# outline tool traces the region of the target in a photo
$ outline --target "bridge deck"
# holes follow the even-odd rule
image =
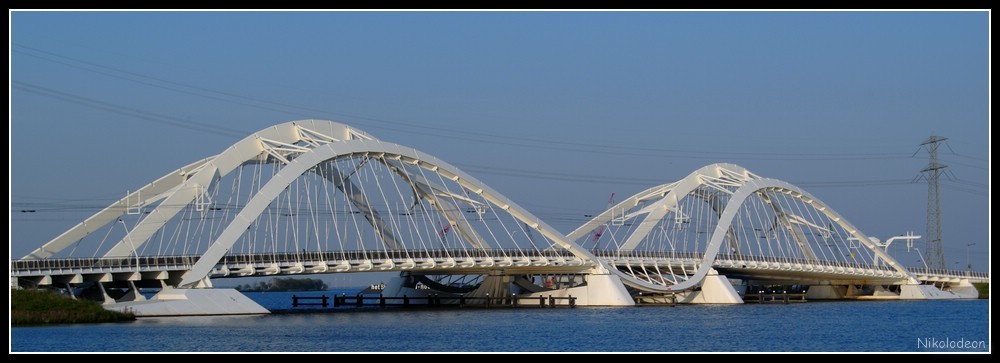
[[[340,273],[375,271],[411,271],[442,274],[477,274],[500,270],[514,274],[579,273],[597,266],[593,262],[582,259],[567,251],[479,250],[427,250],[423,251],[350,251],[232,254],[225,257],[217,264],[210,277],[217,278],[269,275]],[[11,261],[11,277],[30,278],[111,274],[110,280],[168,279],[170,274],[181,275],[189,270],[200,256],[145,256],[122,258],[45,259]],[[823,278],[864,279],[874,282],[904,280],[906,276],[888,266],[787,258],[740,255],[719,255],[712,266],[721,272],[732,277],[765,277],[790,280]],[[683,275],[695,270],[705,261],[702,253],[675,252],[617,251],[591,251],[600,259],[621,269],[640,268]],[[988,282],[988,274],[983,272],[912,269],[909,271],[922,281],[933,282],[957,282],[964,279],[974,282]]]

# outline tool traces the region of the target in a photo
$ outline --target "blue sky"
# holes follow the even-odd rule
[[[652,185],[675,180],[708,163],[733,162],[764,176],[796,183],[827,203],[868,234],[883,239],[909,230],[924,234],[927,198],[926,182],[909,183],[928,162],[918,145],[932,133],[950,138],[940,157],[951,173],[942,188],[945,252],[949,267],[964,268],[968,243],[976,270],[987,267],[989,228],[989,12],[24,12],[10,12],[11,254],[18,258],[131,190],[187,163],[217,153],[245,135],[274,124],[305,118],[331,119],[354,125],[382,139],[418,148],[461,167],[566,233],[585,221],[582,215],[602,211],[611,191],[623,198]],[[897,255],[907,265],[918,264],[915,254]]]

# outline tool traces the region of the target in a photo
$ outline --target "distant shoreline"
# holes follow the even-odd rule
[[[261,281],[254,285],[246,284],[233,287],[240,292],[297,292],[320,291],[325,291],[329,289],[325,282],[319,279],[301,278],[273,278],[267,282]]]

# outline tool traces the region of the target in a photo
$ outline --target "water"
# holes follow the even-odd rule
[[[332,312],[269,315],[261,316],[145,318],[126,323],[12,328],[10,336],[12,352],[39,351],[221,351],[225,352],[276,351],[356,352],[449,351],[631,352],[726,351],[811,351],[826,352],[849,351],[910,351],[921,352],[960,351],[989,352],[989,300],[954,300],[950,301],[860,301],[814,302],[791,304],[693,305],[622,308],[417,309],[339,308]],[[292,293],[246,293],[269,309],[290,309]],[[957,343],[969,348],[952,348]],[[312,296],[321,293],[297,293]]]

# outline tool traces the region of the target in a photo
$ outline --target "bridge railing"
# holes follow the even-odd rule
[[[776,263],[781,264],[795,264],[817,266],[828,268],[861,269],[872,271],[882,271],[893,274],[897,271],[888,265],[879,265],[833,260],[823,260],[776,256],[765,256],[745,254],[719,254],[715,259],[720,262]],[[640,259],[663,260],[704,260],[704,254],[699,252],[677,251],[650,251],[636,250],[630,251],[608,250],[591,250],[596,257],[603,259],[622,259],[631,260]]]
[[[719,262],[746,262],[792,264],[808,265],[826,268],[834,268],[857,269],[872,271],[881,271],[891,274],[898,273],[893,267],[883,264],[879,265],[836,260],[823,260],[776,256],[767,256],[744,254],[720,254],[715,258]],[[682,260],[687,259],[700,260],[704,258],[704,254],[699,252],[675,251],[652,251],[634,250],[630,251],[608,250],[590,250],[597,257],[603,259],[621,259],[632,260],[637,259],[668,260]],[[990,273],[962,270],[931,269],[921,268],[907,268],[912,274],[920,274],[988,279]]]
[[[169,266],[188,267],[194,264],[199,256],[135,256],[127,257],[93,258],[18,260],[11,261],[11,271],[52,270],[121,270],[138,269],[144,267],[164,267]]]
[[[512,259],[533,258],[575,258],[573,254],[566,250],[477,249],[467,250],[421,250],[417,251],[397,250],[371,251],[311,251],[268,253],[234,254],[226,255],[219,263],[224,264],[260,264],[325,261],[405,260],[410,259],[491,259],[508,257]],[[182,256],[154,256],[95,258],[79,258],[20,260],[11,261],[11,271],[49,270],[121,270],[141,268],[147,270],[165,267],[175,267],[186,268],[191,266],[201,257],[196,255]]]
[[[574,258],[573,254],[566,250],[477,249],[459,250],[442,250],[330,251],[310,251],[271,253],[231,254],[224,257],[220,264],[264,264],[309,261],[394,260],[419,259],[455,259],[508,257],[512,259],[529,258]],[[19,260],[11,261],[11,271],[53,270],[104,271],[152,270],[170,268],[184,269],[193,265],[200,257],[195,255],[153,256],[97,258]],[[896,273],[890,266],[834,261],[768,256],[729,254],[721,254],[716,257],[718,262],[758,262],[807,265],[840,268],[849,268]],[[705,254],[698,252],[676,251],[645,251],[591,250],[595,256],[602,259],[639,259],[702,260]],[[963,276],[987,280],[990,275],[986,272],[936,269],[910,268],[910,273],[958,277]]]
[[[872,270],[879,270],[889,272],[895,272],[896,270],[890,266],[886,265],[878,265],[855,262],[849,262],[833,260],[833,261],[828,260],[808,259],[789,257],[755,256],[750,256],[749,260],[760,262],[782,263],[831,267],[837,267]],[[733,261],[743,261],[748,259],[748,255],[724,254],[719,254],[716,260]]]
[[[964,277],[984,279],[989,279],[989,272],[981,272],[965,270],[932,269],[924,268],[908,268],[911,273],[923,275],[937,275],[955,277]]]
[[[702,260],[705,254],[699,252],[677,251],[652,251],[634,250],[630,251],[608,250],[591,250],[590,252],[599,258],[606,259],[683,259]]]
[[[571,252],[564,250],[540,250],[498,249],[471,249],[467,250],[419,250],[413,251],[405,250],[361,251],[312,251],[246,254],[231,254],[224,257],[219,263],[224,264],[259,264],[282,263],[309,261],[344,261],[403,260],[412,259],[416,260],[435,259],[493,259],[501,257],[508,257],[512,259],[529,258],[571,258],[575,257]]]

